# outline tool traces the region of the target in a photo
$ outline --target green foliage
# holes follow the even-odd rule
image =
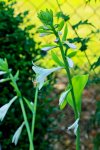
[[[93,150],[99,150],[100,148],[100,135],[99,132],[93,140],[94,147]]]
[[[51,52],[52,58],[56,63],[56,65],[57,63],[59,67],[60,66],[64,67],[64,64],[63,63],[54,52]]]
[[[80,114],[81,111],[81,105],[82,99],[81,101],[82,93],[83,91],[88,79],[88,75],[76,75],[78,76],[74,76],[72,79],[72,83],[75,97],[76,105],[77,109]],[[64,100],[61,106],[59,107],[62,109],[65,107],[68,102],[73,109],[74,109],[74,106],[71,94],[70,90],[71,91],[71,87],[72,86],[68,85],[67,90],[69,90],[70,89],[69,93],[68,94]]]
[[[53,25],[53,14],[52,10],[50,10],[46,9],[46,11],[42,11],[42,9],[39,14],[38,12],[38,17],[44,25]]]
[[[100,67],[100,57],[99,57],[96,62],[95,62],[92,64],[90,69],[94,69],[98,67]]]
[[[61,31],[64,26],[64,20],[63,20],[59,23],[58,28],[58,30]]]
[[[88,75],[76,75],[78,76],[74,76],[72,79],[72,83],[75,96],[75,98],[77,109],[80,114],[81,111],[81,107],[82,99],[81,101],[82,93],[86,84],[88,80]],[[71,93],[69,93],[66,99],[66,101],[70,104],[73,109],[74,109],[74,106],[72,98]]]
[[[14,82],[18,80],[18,85],[21,92],[24,96],[30,100],[34,100],[34,90],[32,82],[32,79],[34,76],[32,69],[32,61],[35,62],[41,58],[46,53],[40,51],[40,44],[35,41],[33,36],[35,28],[34,24],[29,26],[25,25],[24,22],[24,18],[28,19],[27,18],[28,11],[26,11],[17,15],[16,16],[13,8],[13,4],[6,5],[5,1],[0,1],[0,53],[0,57],[2,58],[6,58],[8,60],[9,64],[9,68],[13,68],[12,69],[12,73],[14,74]],[[20,107],[16,101],[15,107],[11,109],[7,115],[7,116],[2,124],[0,122],[0,144],[2,145],[2,149],[6,150],[9,149],[20,150],[24,149],[28,149],[28,139],[24,137],[28,136],[27,135],[26,131],[23,132],[18,145],[16,148],[11,142],[12,137],[18,126],[23,120],[23,116],[21,115],[21,111]],[[47,144],[48,146],[48,142],[45,141],[43,137],[47,129],[47,128],[49,121],[49,117],[47,120],[47,115],[52,111],[50,106],[50,110],[48,110],[48,114],[46,114],[46,107],[45,103],[44,106],[40,106],[40,103],[42,98],[41,97],[44,97],[44,103],[48,101],[46,97],[42,93],[38,100],[39,104],[38,105],[38,111],[36,125],[36,132],[37,130],[35,141],[37,140],[37,149],[40,149],[40,144],[43,145]],[[15,95],[15,92],[13,92],[13,88],[6,82],[7,83],[0,83],[0,106],[8,102],[9,99]],[[1,65],[2,64],[5,71],[8,69],[8,67],[5,59],[3,62],[1,58],[0,60]],[[27,110],[29,121],[30,119],[30,111]],[[16,85],[12,83],[11,83],[14,87]],[[48,93],[46,89],[45,87],[46,94],[47,93]],[[41,138],[39,135],[41,131]],[[27,104],[24,106],[27,108]],[[21,26],[24,25],[23,29]],[[3,77],[1,76],[0,76],[1,79]],[[42,117],[39,116],[42,114]],[[3,76],[6,77],[6,75]],[[41,114],[39,113],[42,112]],[[13,117],[13,122],[12,120]],[[45,129],[44,127],[45,124]],[[44,150],[44,146],[43,149]]]
[[[77,53],[77,51],[72,51],[74,52],[70,52],[67,56],[71,58],[75,56]]]
[[[68,28],[66,23],[64,30],[64,33],[62,39],[62,41],[66,41],[68,32]]]
[[[74,30],[79,28],[80,25],[90,25],[94,27],[95,26],[91,24],[93,23],[89,23],[88,20],[82,21],[83,20],[80,21],[74,25],[72,26]]]
[[[57,14],[56,12],[56,16],[58,19],[61,18],[65,20],[63,21],[68,21],[70,19],[69,15],[66,15],[62,12],[58,12]]]
[[[24,99],[28,107],[33,114],[34,112],[34,103],[33,103],[24,97],[23,99]]]
[[[8,72],[8,65],[6,59],[5,60],[1,59],[0,60],[0,70],[7,72]]]

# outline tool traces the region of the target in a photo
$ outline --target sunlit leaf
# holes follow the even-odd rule
[[[67,55],[69,58],[74,57],[77,53],[77,51],[72,51],[74,52],[71,52]]]
[[[64,20],[62,20],[59,25],[58,28],[59,31],[61,31],[64,26]]]
[[[81,99],[82,93],[86,84],[88,80],[88,76],[90,75],[86,74],[88,75],[78,75],[72,78],[72,82],[75,98],[76,104],[78,112],[81,112],[81,104],[82,100]],[[74,110],[73,100],[72,99],[71,92],[70,92],[67,97],[67,101],[71,106]]]
[[[34,104],[24,97],[24,99],[28,107],[31,111],[33,114],[34,110]]]
[[[52,58],[56,63],[57,64],[60,66],[63,66],[64,68],[64,64],[63,63],[54,52],[51,52]]]
[[[64,30],[64,33],[62,39],[62,41],[66,41],[67,36],[68,32],[68,28],[66,23]]]

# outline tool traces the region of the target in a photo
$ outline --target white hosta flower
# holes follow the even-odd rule
[[[6,72],[4,71],[0,71],[0,75],[6,74]]]
[[[16,96],[10,100],[10,102],[4,105],[0,108],[0,120],[3,121],[4,117],[5,117],[8,110],[12,104],[17,98],[17,96]]]
[[[50,50],[57,47],[58,46],[47,46],[42,48],[41,49],[41,50],[46,51]]]
[[[73,129],[74,131],[74,133],[77,137],[77,131],[79,124],[78,126],[79,119],[79,117],[72,125],[68,127],[68,130]]]
[[[58,31],[58,35],[62,35],[62,32],[60,31]]]
[[[64,41],[64,44],[67,44],[69,48],[76,49],[77,48],[75,44],[71,43],[67,42],[69,41]]]
[[[43,37],[49,35],[51,33],[40,33],[40,35],[38,36]]]
[[[61,94],[59,101],[59,105],[61,105],[64,101],[70,90],[70,89],[66,91]]]
[[[17,145],[19,138],[21,134],[23,128],[25,124],[24,122],[23,122],[20,127],[16,130],[15,134],[13,135],[12,142],[13,143],[16,145]]]
[[[71,60],[68,56],[67,59],[70,69],[71,68],[73,68],[74,64],[72,60],[72,58]]]
[[[32,68],[36,74],[36,81],[39,85],[39,89],[41,89],[43,87],[44,83],[46,77],[53,72],[61,69],[63,67],[59,67],[50,69],[45,69],[37,66],[33,64],[34,66]]]

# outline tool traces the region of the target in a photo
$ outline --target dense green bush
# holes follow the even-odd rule
[[[12,6],[14,6],[11,4],[7,5],[3,0],[1,3],[0,1],[0,57],[2,58],[6,58],[9,64],[9,67],[12,68],[13,73],[14,75],[18,69],[19,71],[19,79],[18,84],[20,89],[24,96],[26,96],[29,100],[33,100],[34,98],[34,91],[32,81],[33,76],[32,65],[32,61],[35,62],[41,58],[44,54],[45,53],[41,53],[40,48],[39,50],[40,43],[36,43],[36,42],[33,37],[33,32],[35,31],[35,27],[34,24],[29,26],[25,25],[23,30],[20,25],[24,24],[24,18],[26,18],[28,13],[27,11],[23,13],[16,15]],[[13,150],[11,149],[18,150],[28,149],[28,142],[27,135],[26,131],[23,132],[18,145],[16,148],[12,143],[11,145],[11,140],[14,133],[21,123],[23,119],[23,117],[21,114],[20,104],[19,106],[17,102],[16,101],[15,108],[10,109],[10,110],[7,116],[4,120],[3,123],[0,123],[0,145],[2,146],[3,150],[8,150],[6,149]],[[52,110],[51,106],[48,110],[46,108],[48,104],[49,101],[46,95],[48,95],[48,91],[45,89],[46,92],[43,94],[41,93],[38,101],[38,113],[36,119],[36,136],[35,140],[37,145],[36,148],[40,150],[45,149],[49,142],[45,142],[44,138],[43,138],[45,134],[47,131],[47,127],[50,122],[49,123],[49,118],[47,118],[47,117]],[[5,83],[1,84],[0,82],[0,106],[1,106],[10,100],[11,96],[12,98],[14,94],[13,90],[9,84],[10,83]],[[28,112],[28,117],[30,120],[30,112]],[[31,30],[32,28],[32,32],[28,32]],[[41,106],[41,102],[42,100],[42,104]],[[41,132],[41,137],[40,135]],[[41,143],[41,148],[40,146]]]

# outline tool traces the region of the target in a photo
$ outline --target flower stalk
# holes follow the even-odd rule
[[[34,133],[35,125],[36,115],[37,105],[38,91],[38,86],[36,86],[35,96],[34,105],[34,111],[32,119],[32,125],[31,130],[32,136],[32,140],[34,140]]]
[[[68,60],[67,60],[64,52],[63,45],[58,34],[53,26],[52,25],[52,29],[57,39],[59,39],[58,42],[59,47],[60,49],[64,64],[65,64],[65,68],[69,82],[69,83],[71,86],[71,95],[73,100],[74,110],[75,115],[75,119],[78,119],[79,115],[78,117],[78,113],[75,100],[74,92],[72,83],[71,76],[69,68]],[[79,126],[77,130],[76,143],[76,150],[80,150],[80,133]]]
[[[23,101],[20,90],[19,89],[15,80],[14,79],[13,75],[10,73],[9,74],[10,77],[15,90],[19,98],[20,105],[22,110],[23,117],[25,122],[25,124],[27,131],[30,144],[30,146],[31,150],[34,150],[34,146],[33,143],[30,129],[27,117],[24,105]]]

